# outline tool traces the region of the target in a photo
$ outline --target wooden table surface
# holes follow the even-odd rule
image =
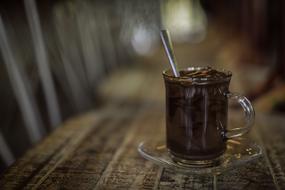
[[[100,109],[71,119],[67,121],[39,144],[27,153],[7,170],[0,178],[0,189],[123,189],[212,189],[212,176],[204,176],[185,175],[161,168],[142,158],[137,151],[137,145],[143,140],[156,139],[164,137],[165,120],[164,115],[164,93],[161,75],[155,77],[147,71],[139,71],[135,70],[124,73],[117,73],[109,83],[113,85],[106,85],[101,90],[108,103]],[[284,173],[285,165],[285,120],[282,116],[272,115],[264,115],[257,112],[256,124],[249,137],[258,142],[265,149],[262,157],[254,162],[245,165],[222,174],[218,177],[217,184],[218,189],[285,189],[285,177]]]

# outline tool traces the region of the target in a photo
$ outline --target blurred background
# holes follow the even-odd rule
[[[163,85],[161,71],[169,66],[160,41],[159,32],[161,28],[169,28],[173,41],[178,63],[181,68],[191,66],[209,66],[230,70],[234,73],[230,89],[244,94],[253,101],[257,114],[260,112],[284,114],[285,110],[285,30],[285,3],[281,0],[222,0],[218,1],[210,0],[147,0],[143,1],[135,0],[111,0],[107,1],[93,0],[9,0],[0,2],[0,130],[0,173],[28,150],[39,142],[68,118],[115,103],[131,102],[135,92],[150,75],[146,76],[140,70],[149,72],[160,81],[159,96],[164,96]],[[153,101],[162,101],[160,97],[151,97]]]

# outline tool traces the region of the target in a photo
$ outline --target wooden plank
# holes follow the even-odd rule
[[[162,116],[161,109],[155,111],[153,110],[146,109],[141,114],[139,118],[133,123],[132,129],[125,138],[123,143],[115,154],[114,157],[102,175],[95,188],[96,189],[152,189],[155,185],[157,177],[159,172],[159,168],[152,164],[152,163],[141,158],[137,151],[137,147],[140,141],[144,140],[153,139],[157,136],[163,134],[163,126],[164,120]]]
[[[280,115],[281,116],[275,115],[262,115],[262,113],[258,118],[257,122],[258,121],[260,128],[260,136],[261,142],[264,148],[265,156],[267,163],[269,167],[275,183],[277,187],[277,189],[285,189],[285,172],[284,174],[285,166],[285,142],[284,138],[285,130],[284,126],[285,120],[284,116]]]
[[[259,190],[276,189],[276,187],[274,183],[270,172],[264,159],[259,160],[261,161],[249,163],[244,166],[234,170],[228,172],[218,177],[218,181],[217,185],[219,189],[232,189],[236,190],[245,189],[257,189]]]
[[[60,129],[45,141],[42,146],[36,148],[32,153],[28,153],[23,161],[19,161],[16,168],[11,168],[8,172],[1,180],[1,187],[9,188],[24,187],[27,189],[35,188],[52,189],[58,188],[73,189],[111,189],[171,189],[211,189],[212,185],[212,176],[195,176],[178,174],[168,170],[161,170],[156,166],[140,157],[137,152],[136,147],[141,140],[146,139],[160,139],[164,134],[164,111],[161,107],[149,106],[141,108],[139,104],[132,107],[127,103],[125,112],[122,105],[107,114],[108,116],[105,121],[101,118],[99,124],[91,113],[89,117],[71,122],[67,125],[69,130],[60,131]],[[259,161],[226,173],[218,177],[218,185],[219,189],[274,189],[275,185],[265,159]],[[98,127],[91,127],[83,133],[81,127],[84,123],[89,125],[94,122]],[[23,175],[22,171],[27,171],[25,177],[17,176],[17,167]],[[282,173],[283,160],[279,161],[279,168],[275,166]],[[69,142],[70,138],[76,137],[75,141]],[[283,142],[277,135],[275,140]],[[277,145],[275,144],[270,144],[270,148]],[[39,152],[46,153],[42,155],[37,155]],[[31,172],[27,169],[32,166]],[[278,149],[282,150],[282,144]],[[281,175],[274,173],[277,177]],[[59,141],[54,144],[54,140]],[[265,146],[269,146],[267,141]],[[81,134],[81,138],[77,136]],[[53,147],[56,145],[57,149]]]
[[[1,177],[0,182],[0,189],[8,189],[19,188],[23,186],[36,176],[39,172],[44,171],[48,172],[50,168],[48,167],[49,163],[53,167],[62,161],[76,146],[93,127],[95,125],[90,125],[90,123],[94,124],[98,124],[100,121],[100,116],[95,116],[92,114],[84,116],[84,118],[78,118],[74,120],[71,120],[64,124],[68,127],[68,130],[65,130],[67,127],[62,127],[56,130],[50,137],[45,139],[41,144],[30,151],[22,158],[12,165],[6,173]],[[46,171],[47,167],[49,169]]]
[[[201,189],[208,189],[212,187],[212,176],[189,176],[172,172],[168,170],[161,170],[156,166],[140,157],[137,152],[136,147],[141,140],[146,139],[160,139],[164,134],[164,109],[152,106],[141,108],[137,105],[131,108],[130,105],[126,104],[128,108],[124,111],[121,106],[116,109],[112,108],[113,112],[108,113],[108,123],[102,117],[99,124],[92,115],[89,119],[77,120],[69,123],[69,130],[58,131],[47,139],[57,140],[58,150],[49,144],[51,140],[47,140],[41,148],[36,148],[30,156],[28,153],[23,161],[19,161],[16,168],[27,173],[25,179],[17,178],[15,168],[10,170],[1,180],[1,187],[9,188],[22,187],[29,189],[37,187],[47,189],[63,188],[70,189],[108,189],[123,189],[127,188],[136,189]],[[219,189],[274,189],[274,183],[269,170],[266,160],[262,159],[258,162],[249,164],[245,166],[226,173],[218,177],[218,185]],[[93,123],[99,125],[98,127],[92,127],[84,132],[77,126]],[[38,151],[46,153],[41,156],[46,158],[40,161]],[[78,138],[72,143],[67,140],[72,137]],[[29,171],[26,169],[32,166],[33,170]],[[281,141],[279,137],[274,140]],[[78,133],[83,135],[78,137]],[[68,145],[72,147],[67,149]],[[50,156],[50,160],[46,157]],[[34,161],[38,160],[38,164]],[[283,168],[279,168],[281,172]]]
[[[124,113],[124,110],[120,110],[120,114],[118,114],[119,111],[110,115],[107,121],[104,125],[100,126],[101,130],[91,132],[85,139],[77,148],[70,157],[63,162],[46,178],[44,182],[38,185],[41,189],[54,189],[58,188],[69,189],[92,189],[96,184],[100,177],[102,173],[105,169],[110,161],[113,157],[114,153],[118,148],[122,142],[122,140],[130,127],[129,123],[133,120],[135,116],[136,110],[132,109]]]
[[[105,130],[97,130],[91,131],[85,136],[85,140],[80,143],[65,160],[60,163],[49,173],[43,171],[32,178],[26,188],[29,189],[33,187],[48,188],[52,189],[59,188],[75,189],[79,186],[83,189],[90,189],[94,188],[101,189],[123,189],[127,188],[136,189],[167,189],[171,188],[176,189],[208,189],[212,187],[212,176],[188,176],[167,171],[161,170],[150,162],[143,159],[139,156],[136,150],[137,144],[143,139],[160,139],[164,132],[164,114],[163,109],[151,106],[140,111],[134,120],[126,122],[127,118],[135,116],[136,107],[116,117],[113,114],[111,122],[100,125]],[[269,171],[264,160],[259,161],[261,162],[251,164],[220,176],[218,179],[218,186],[222,189],[241,189],[250,187],[252,189],[273,189],[274,185]],[[42,180],[36,180],[38,176]],[[250,178],[244,177],[249,175]],[[121,108],[120,112],[123,113]],[[107,140],[109,138],[113,139]]]
[[[157,189],[163,189],[168,190],[175,189],[173,190],[186,189],[211,189],[212,185],[212,177],[206,176],[199,176],[199,177],[191,175],[187,175],[173,172],[174,171],[168,170],[164,170],[160,179],[160,182]]]
[[[39,145],[27,153],[23,158],[19,159],[16,163],[11,166],[7,172],[1,177],[0,182],[0,187],[7,188],[17,188],[22,187],[31,182],[35,184],[39,183],[49,173],[59,164],[70,154],[75,150],[78,145],[83,141],[86,135],[88,135],[91,130],[96,130],[97,126],[99,129],[106,115],[114,114],[113,109],[103,110],[99,112],[94,112],[75,118],[64,123],[62,127],[58,128],[54,133],[47,138]]]

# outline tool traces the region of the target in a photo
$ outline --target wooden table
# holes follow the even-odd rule
[[[212,176],[203,176],[185,175],[161,168],[142,158],[137,151],[137,147],[140,141],[144,140],[160,138],[164,135],[164,94],[161,76],[153,77],[148,76],[148,72],[142,73],[135,71],[124,75],[120,74],[111,81],[112,85],[103,88],[102,92],[108,101],[101,109],[78,116],[67,121],[38,145],[29,151],[3,174],[0,181],[0,189],[121,189],[212,189]],[[282,116],[272,115],[264,115],[257,113],[257,119],[255,127],[250,136],[264,148],[264,156],[256,161],[230,171],[219,176],[217,183],[218,189],[285,189],[285,177],[284,173],[285,165],[285,120]],[[122,82],[126,76],[125,80],[131,81],[127,88]],[[126,94],[126,90],[133,93]],[[120,82],[116,82],[118,78],[120,78]]]

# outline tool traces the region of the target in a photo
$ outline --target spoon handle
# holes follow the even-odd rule
[[[170,35],[168,31],[169,30],[161,30],[160,34],[162,42],[163,42],[164,48],[168,58],[171,65],[172,70],[175,76],[176,77],[180,77],[180,74],[177,67],[176,60],[173,49],[173,46],[171,40]]]

